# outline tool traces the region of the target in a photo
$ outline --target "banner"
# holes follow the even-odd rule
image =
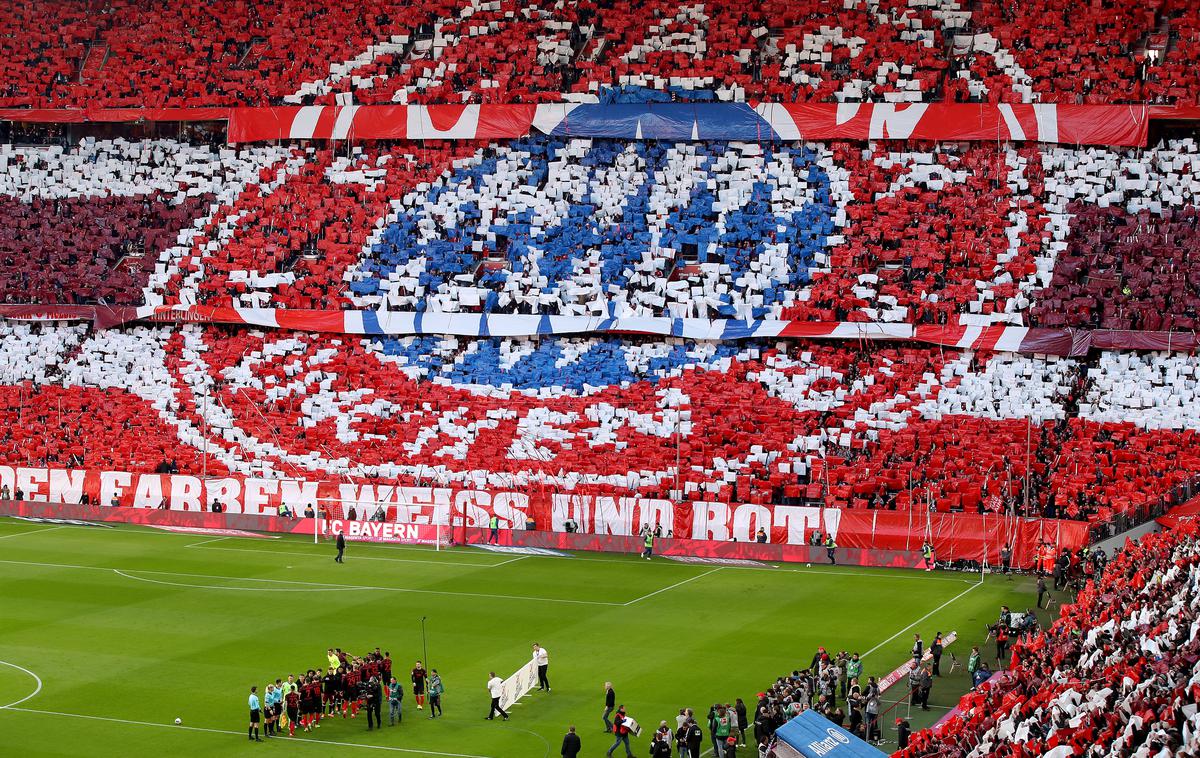
[[[916,660],[911,658],[894,670],[880,679],[877,686],[881,694],[885,692],[906,677],[917,665]],[[957,638],[957,634],[954,630],[943,636],[943,648],[949,647]],[[933,656],[932,652],[926,648],[921,659],[922,664],[932,660]]]
[[[468,337],[607,334],[616,335],[634,333],[716,341],[767,338],[906,341],[966,349],[1079,357],[1095,349],[1195,351],[1199,342],[1193,332],[1145,332],[1067,328],[1031,328],[1002,325],[982,326],[949,325],[933,326],[896,323],[713,319],[653,317],[625,318],[499,314],[245,308],[206,306],[145,306],[1,305],[0,318],[15,320],[65,321],[90,320],[100,330],[135,321],[162,323],[218,323],[325,333],[372,335],[452,335]]]
[[[179,108],[0,109],[0,120],[47,123],[228,120],[228,142],[237,143],[299,139],[339,140],[410,139],[511,139],[539,132],[553,136],[659,140],[733,140],[737,141],[867,139],[951,141],[1034,141],[1050,143],[1145,146],[1150,119],[1196,119],[1196,109],[1133,105],[993,104],[935,103],[657,103],[611,104],[558,102],[538,104],[377,105]]]
[[[1086,522],[965,513],[922,513],[915,520],[910,512],[746,503],[678,502],[626,494],[587,494],[570,492],[485,490],[225,476],[205,479],[189,475],[0,466],[0,492],[33,503],[80,503],[85,495],[95,512],[188,512],[218,517],[211,523],[187,524],[218,528],[257,528],[229,526],[219,517],[237,515],[273,518],[267,530],[313,535],[315,527],[311,519],[279,518],[280,504],[293,513],[329,511],[331,516],[360,524],[359,529],[382,529],[382,524],[368,525],[367,519],[381,509],[385,525],[451,526],[458,541],[483,541],[483,535],[468,532],[486,527],[493,516],[499,520],[503,544],[515,544],[514,535],[565,535],[568,520],[576,526],[579,539],[617,537],[633,540],[628,552],[638,552],[636,536],[643,527],[660,530],[666,538],[662,552],[673,550],[676,555],[826,562],[825,548],[809,544],[815,532],[834,537],[842,561],[914,567],[923,541],[930,539],[938,560],[986,560],[998,566],[1001,547],[1011,545],[1014,565],[1031,568],[1038,549],[1045,543],[1074,550],[1087,544],[1090,529]],[[437,541],[437,528],[415,533],[419,538]],[[766,544],[755,542],[759,527],[766,533]],[[409,531],[393,532],[392,539],[409,537]],[[556,548],[560,544],[540,544],[531,539],[532,546]],[[576,546],[567,549],[611,549]]]
[[[327,538],[332,538],[339,534],[343,534],[346,540],[368,542],[400,544],[437,544],[439,540],[439,526],[427,524],[407,524],[367,521],[351,521],[340,519],[319,519],[320,536]]]
[[[503,681],[503,690],[500,700],[500,708],[506,711],[537,684],[537,668],[535,663],[532,659]]]
[[[970,104],[948,103],[887,104],[883,103],[766,103],[755,105],[740,103],[543,104],[290,106],[230,109],[228,140],[233,143],[297,139],[507,139],[539,132],[553,136],[661,140],[727,140],[750,141],[782,140],[881,139],[946,141],[1003,140],[1138,146],[1146,144],[1150,114],[1145,105]]]
[[[793,758],[798,755],[807,758],[886,758],[886,754],[811,709],[807,709],[776,730],[774,752],[780,758]]]

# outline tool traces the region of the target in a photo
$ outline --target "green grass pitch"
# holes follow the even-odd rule
[[[217,538],[132,527],[114,529],[51,525],[0,519],[0,662],[0,754],[119,756],[334,755],[556,757],[567,725],[576,724],[587,756],[601,756],[612,740],[602,733],[603,682],[610,679],[630,714],[649,727],[689,706],[702,713],[713,702],[743,697],[753,710],[754,694],[785,671],[806,665],[818,645],[864,653],[866,674],[883,675],[906,659],[912,635],[957,629],[965,635],[952,649],[962,661],[1002,602],[1022,608],[1029,604],[1028,582],[959,574],[816,566],[716,567],[609,554],[581,554],[571,557],[513,556],[464,547],[438,552],[426,548],[350,544],[344,565],[334,564],[332,546],[299,539]],[[398,673],[423,656],[420,617],[427,616],[428,660],[445,679],[445,719],[427,720],[407,695],[403,726],[368,732],[362,712],[357,720],[330,719],[312,733],[255,744],[245,738],[248,686],[323,664],[327,646],[364,652],[378,645],[391,652]],[[483,686],[490,669],[505,677],[527,661],[534,641],[550,651],[552,694],[533,691],[513,708],[510,722],[485,721],[488,699]],[[939,683],[934,702],[951,703],[962,690]],[[635,740],[635,753],[645,755],[648,739]]]

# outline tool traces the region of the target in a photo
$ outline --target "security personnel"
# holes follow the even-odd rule
[[[921,704],[921,699],[922,669],[914,667],[908,677],[908,682],[910,689],[910,706],[918,706]]]
[[[929,542],[925,542],[922,547],[923,558],[926,566],[925,571],[931,571],[934,564],[934,558],[933,547]]]
[[[493,514],[489,520],[489,527],[490,531],[488,539],[488,544],[498,544],[499,520],[497,516]]]
[[[938,632],[929,648],[932,658],[933,665],[932,672],[934,676],[941,676],[940,671],[940,661],[943,651],[943,642],[941,633]]]
[[[648,529],[646,529],[643,536],[644,542],[644,549],[642,555],[642,557],[648,560],[651,559],[654,542],[654,533]]]
[[[835,555],[835,551],[837,546],[831,534],[826,536],[825,546],[828,558],[831,564],[836,564]]]

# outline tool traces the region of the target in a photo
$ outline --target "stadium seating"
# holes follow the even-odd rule
[[[0,146],[0,292],[5,302],[141,304],[157,265],[157,259],[200,230],[197,221],[210,213],[213,202],[230,202],[285,152],[264,147],[239,151],[210,149],[167,140],[129,142],[124,140],[98,141],[88,138],[74,148]]]
[[[1145,536],[1120,551],[1095,583],[1091,581],[1048,631],[1013,644],[1010,670],[961,698],[958,712],[934,728],[914,734],[908,748],[894,754],[900,758],[931,756],[968,756],[1037,755],[1060,758],[1077,755],[1186,755],[1185,746],[1195,746],[1199,727],[1195,715],[1200,689],[1199,643],[1195,609],[1200,597],[1200,557],[1193,528]]]
[[[171,303],[333,309],[386,307],[393,310],[928,323],[1192,329],[1199,300],[1192,286],[1200,152],[1192,139],[1168,142],[1144,154],[1100,149],[923,146],[896,151],[879,144],[660,143],[537,137],[499,146],[460,142],[399,143],[340,152],[316,147],[213,149],[166,141],[86,141],[73,148],[0,146],[0,216],[9,222],[0,237],[0,298],[7,301],[140,303]],[[73,234],[66,232],[79,217],[92,219]]]
[[[1136,519],[1200,466],[1196,455],[1195,358],[1103,356],[1096,364],[954,352],[928,348],[764,342],[705,343],[677,339],[552,337],[533,339],[415,337],[358,339],[300,333],[185,327],[136,327],[88,334],[78,327],[28,326],[10,322],[0,325],[0,380],[6,388],[3,418],[11,429],[4,459],[54,465],[80,454],[93,467],[153,470],[165,449],[177,451],[180,469],[313,479],[379,479],[404,483],[461,482],[486,487],[532,486],[599,494],[624,493],[675,499],[957,511],[1006,510],[1088,520],[1098,527],[1117,517]],[[1113,387],[1154,387],[1137,393],[1112,391]],[[132,431],[112,435],[112,418]],[[1028,502],[1024,490],[1027,450],[1030,474]]]
[[[1057,0],[1035,0],[1010,7],[992,3],[963,4],[954,0],[802,0],[694,4],[657,0],[630,5],[590,2],[543,4],[473,0],[462,5],[439,0],[401,6],[381,1],[319,3],[297,0],[143,3],[121,0],[106,3],[101,14],[86,0],[52,3],[18,0],[0,9],[0,25],[12,31],[0,41],[0,107],[183,107],[280,103],[491,102],[698,100],[889,102],[956,100],[1023,102],[1196,102],[1200,87],[1196,74],[1198,8],[1188,0],[1163,0],[1151,6],[1123,0],[1081,6]]]

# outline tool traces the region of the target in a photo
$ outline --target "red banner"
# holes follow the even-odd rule
[[[49,123],[228,120],[228,140],[233,143],[298,139],[509,139],[536,133],[583,137],[663,138],[668,134],[702,135],[704,139],[746,139],[749,128],[761,139],[798,139],[1003,140],[1130,146],[1146,145],[1149,119],[1196,119],[1196,109],[1151,107],[1143,105],[980,104],[946,103],[796,103],[580,104],[560,102],[539,104],[375,105],[137,109],[0,109],[0,120]],[[679,130],[680,111],[685,110],[696,128]],[[667,132],[654,131],[665,117]]]
[[[79,503],[85,494],[90,503],[106,508],[204,513],[216,503],[225,514],[276,517],[282,504],[295,513],[328,511],[333,517],[354,513],[356,521],[365,522],[379,510],[388,525],[448,525],[456,529],[483,528],[495,515],[502,529],[564,534],[569,520],[581,534],[632,538],[645,525],[675,539],[717,545],[751,546],[762,528],[769,548],[807,546],[816,531],[834,537],[840,550],[889,551],[911,555],[929,538],[939,560],[986,560],[998,565],[1001,547],[1010,544],[1016,565],[1032,566],[1036,549],[1046,541],[1061,548],[1077,549],[1088,542],[1088,525],[1084,522],[1018,518],[999,515],[932,513],[710,502],[675,503],[659,499],[614,495],[482,490],[455,488],[264,479],[233,476],[204,479],[195,476],[0,466],[0,493],[38,503]],[[298,520],[278,519],[289,527],[271,530],[313,534],[311,520],[305,529],[292,527]],[[698,554],[693,544],[686,554]],[[704,554],[719,555],[719,547]],[[772,560],[791,560],[782,554]]]
[[[911,104],[856,104],[794,103],[779,105],[760,104],[757,108],[781,139],[826,139],[962,140],[1034,141],[1058,143],[1139,146],[1146,143],[1150,115],[1145,105],[1115,106],[1096,105],[915,103]]]

